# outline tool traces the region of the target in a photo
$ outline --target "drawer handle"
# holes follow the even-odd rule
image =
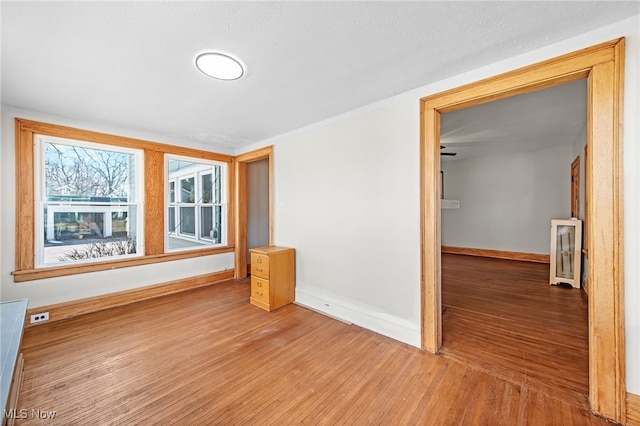
[[[257,261],[257,263],[262,263],[262,259],[260,258],[258,258]]]
[[[261,282],[257,282],[257,286],[260,287],[262,287],[262,283]]]

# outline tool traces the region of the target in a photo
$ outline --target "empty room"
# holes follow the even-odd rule
[[[555,256],[551,262],[552,244],[558,240],[549,230],[559,221],[579,227],[584,223],[584,165],[580,166],[586,148],[587,88],[585,79],[442,115],[441,121],[442,197],[442,231],[443,353],[508,379],[578,403],[586,403],[588,395],[588,318],[587,279],[581,280],[583,268],[570,262],[576,254],[567,249],[567,256]],[[566,266],[562,276],[555,279],[557,266]],[[572,206],[572,188],[576,189],[575,210]],[[576,250],[583,257],[582,244]],[[572,271],[581,269],[573,278]]]
[[[640,133],[640,2],[21,2],[0,2],[1,31],[0,224],[2,386],[3,422],[8,425],[237,424],[457,425],[464,424],[640,425]],[[551,93],[543,106],[528,109],[513,100]],[[561,230],[571,229],[571,238],[552,238],[552,219],[579,219],[555,225]],[[550,285],[556,263],[574,272]],[[580,99],[578,121],[569,114],[576,96]],[[491,115],[469,113],[508,105]],[[568,265],[565,243],[575,250]]]

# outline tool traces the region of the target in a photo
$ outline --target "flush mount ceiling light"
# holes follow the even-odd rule
[[[197,56],[195,61],[198,69],[205,74],[211,77],[222,80],[236,80],[243,76],[244,70],[239,61],[232,57],[221,53],[210,52],[206,53],[203,53]]]

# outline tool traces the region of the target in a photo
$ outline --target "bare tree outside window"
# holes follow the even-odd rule
[[[60,142],[44,141],[43,148],[44,171],[41,200],[44,238],[41,263],[46,264],[135,254],[138,250],[136,240],[137,232],[136,165],[136,155],[128,150],[101,149],[101,145],[70,141]]]
[[[127,198],[128,192],[129,160],[129,154],[78,147],[59,144],[47,143],[45,166],[46,174],[47,196],[54,195],[62,195]],[[61,194],[61,189],[67,194]]]

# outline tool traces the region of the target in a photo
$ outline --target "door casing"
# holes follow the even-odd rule
[[[580,156],[577,156],[571,164],[571,217],[578,218],[579,216],[580,194]]]
[[[253,162],[265,159],[268,159],[269,167],[269,244],[273,245],[273,146],[263,148],[240,155],[235,158],[234,167],[236,181],[235,198],[236,199],[234,217],[236,225],[235,230],[235,247],[234,251],[235,265],[235,279],[247,278],[247,178],[247,164]]]
[[[586,199],[589,199],[587,214],[589,266],[589,399],[592,412],[624,424],[626,417],[625,354],[624,349],[624,310],[622,170],[622,104],[624,65],[624,38],[607,42],[450,90],[422,98],[420,102],[421,138],[420,150],[421,174],[421,335],[423,349],[437,354],[442,344],[441,289],[441,265],[440,166],[440,114],[465,108],[586,78],[588,87],[587,161],[585,165],[586,173],[590,178],[585,189]]]

